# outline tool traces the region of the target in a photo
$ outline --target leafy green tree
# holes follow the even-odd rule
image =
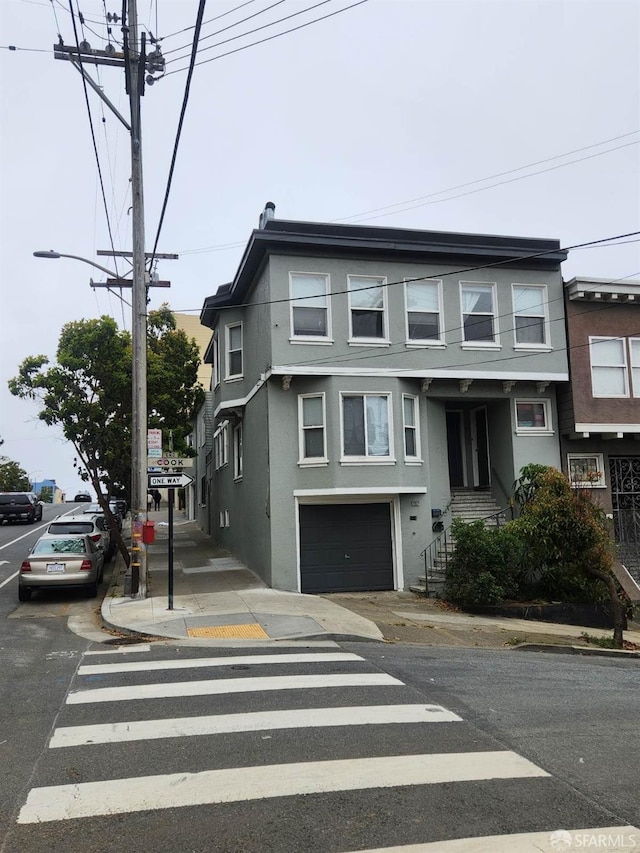
[[[27,357],[20,366],[18,375],[9,381],[9,389],[15,396],[37,400],[42,405],[38,417],[49,425],[59,424],[65,436],[73,445],[77,454],[76,464],[82,478],[93,486],[113,530],[118,528],[108,508],[107,495],[130,495],[131,462],[132,378],[132,347],[129,332],[119,330],[113,318],[105,316],[98,319],[77,321],[66,324],[61,331],[54,365],[43,355]],[[173,431],[175,450],[182,450],[191,419],[204,398],[204,390],[196,383],[200,358],[197,343],[176,327],[175,319],[167,305],[150,313],[148,320],[148,394],[149,426]],[[120,550],[128,561],[128,554],[120,539]]]
[[[5,456],[0,456],[0,491],[28,491],[31,487],[27,473],[14,461]]]
[[[557,574],[567,582],[595,581],[605,586],[611,605],[614,622],[614,643],[621,648],[623,643],[624,612],[612,570],[613,562],[613,548],[604,511],[593,501],[589,490],[573,489],[567,478],[559,470],[549,467],[544,470],[537,470],[528,477],[527,498],[522,504],[521,514],[511,525],[525,544],[527,566],[544,574]]]

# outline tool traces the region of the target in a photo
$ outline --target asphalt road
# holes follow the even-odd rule
[[[118,850],[182,853],[337,853],[430,842],[437,853],[447,839],[466,838],[464,850],[473,853],[477,837],[510,835],[508,853],[517,853],[516,833],[541,833],[543,841],[559,829],[640,826],[640,750],[638,744],[639,660],[570,657],[504,650],[449,648],[377,643],[353,643],[340,646],[221,649],[170,643],[118,647],[107,633],[100,643],[69,631],[68,621],[90,623],[98,603],[78,593],[60,591],[18,606],[15,574],[40,525],[0,527],[0,610],[0,767],[0,853],[95,853]]]

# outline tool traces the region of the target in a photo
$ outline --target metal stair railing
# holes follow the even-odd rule
[[[444,562],[444,566],[441,570],[446,577],[449,561],[455,548],[455,541],[451,534],[452,523],[446,528],[440,532],[420,554],[424,561],[425,595],[429,596],[429,580],[434,581],[436,574],[436,561]],[[509,505],[489,515],[473,521],[480,521],[484,523],[495,518],[497,527],[506,522],[506,515],[508,511],[513,521],[514,515],[514,504]]]

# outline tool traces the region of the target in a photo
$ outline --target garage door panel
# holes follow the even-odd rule
[[[305,505],[300,506],[300,547],[301,587],[303,592],[356,591],[393,589],[393,553],[391,537],[390,504],[371,504]]]

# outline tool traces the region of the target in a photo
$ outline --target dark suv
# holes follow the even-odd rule
[[[43,509],[42,504],[34,493],[30,492],[2,492],[0,495],[0,523],[6,520],[7,522],[22,521],[29,523],[42,520]]]

